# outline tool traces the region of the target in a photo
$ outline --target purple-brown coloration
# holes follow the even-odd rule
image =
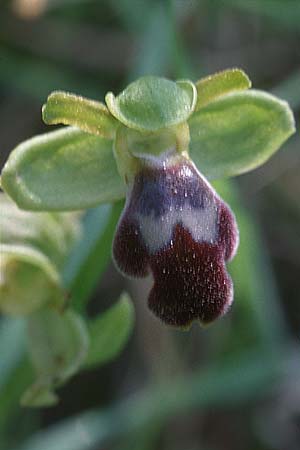
[[[126,276],[141,277],[152,274],[154,281],[148,300],[149,308],[164,322],[171,325],[183,327],[189,326],[194,319],[204,324],[209,323],[227,311],[233,299],[232,281],[226,270],[225,262],[234,256],[238,243],[238,232],[234,216],[230,209],[222,200],[190,161],[182,156],[178,157],[145,162],[129,188],[125,209],[120,219],[113,245],[113,256],[118,267]]]

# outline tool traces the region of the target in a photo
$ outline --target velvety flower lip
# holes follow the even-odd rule
[[[113,245],[113,255],[117,266],[121,272],[130,277],[143,277],[152,273],[154,283],[149,295],[148,304],[153,313],[167,324],[187,328],[195,319],[206,325],[226,312],[233,301],[233,288],[231,279],[226,270],[225,262],[234,257],[238,244],[238,231],[234,215],[229,208],[200,173],[189,159],[180,155],[156,160],[146,160],[128,190],[126,205],[118,225]]]

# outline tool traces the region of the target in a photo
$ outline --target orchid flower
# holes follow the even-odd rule
[[[116,97],[111,92],[106,95],[106,104],[63,92],[52,92],[43,108],[43,120],[49,124],[63,124],[72,126],[36,137],[21,144],[13,151],[2,172],[2,187],[22,209],[64,211],[91,207],[101,203],[115,201],[126,196],[126,203],[118,224],[113,244],[113,258],[117,267],[127,277],[153,276],[153,284],[148,300],[149,309],[166,324],[187,328],[195,320],[206,325],[227,312],[233,300],[233,284],[224,264],[233,258],[238,247],[239,235],[235,217],[229,206],[221,199],[208,180],[237,175],[258,167],[268,159],[295,130],[293,115],[286,102],[266,93],[250,89],[250,81],[242,70],[230,69],[192,83],[188,80],[173,81],[151,76],[143,77],[132,83]]]

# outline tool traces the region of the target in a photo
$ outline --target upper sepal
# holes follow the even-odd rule
[[[191,81],[182,80],[177,83],[163,78],[151,76],[145,76],[132,83],[122,92],[116,98],[112,92],[108,93],[105,98],[108,108],[112,115],[127,127],[142,131],[155,131],[173,126],[186,121],[193,111],[196,102],[197,94],[195,87]]]

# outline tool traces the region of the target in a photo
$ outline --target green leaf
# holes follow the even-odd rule
[[[29,210],[75,210],[94,206],[99,203],[111,202],[121,198],[125,195],[125,189],[122,181],[118,173],[112,150],[112,141],[83,132],[75,128],[68,127],[64,129],[35,137],[20,144],[11,154],[2,172],[1,182],[3,188],[21,208]]]
[[[72,125],[77,127],[84,131],[92,133],[108,139],[113,139],[117,122],[109,112],[106,106],[100,102],[95,101],[76,95],[61,91],[55,91],[49,95],[46,103],[42,109],[42,113],[43,119],[46,124],[59,124]]]
[[[69,263],[66,267],[63,274],[64,282],[70,294],[72,305],[77,311],[83,311],[89,298],[99,281],[101,275],[111,260],[111,255],[112,243],[116,226],[123,208],[123,202],[118,202],[113,205],[102,205],[89,211],[83,224],[84,228],[83,238],[74,249],[69,259]]]
[[[63,293],[58,274],[55,267],[51,263],[49,259],[40,252],[28,246],[0,244],[0,267],[1,271],[0,288],[0,311],[9,314],[15,315],[32,313],[33,311],[49,302],[54,305],[58,306],[63,304],[64,300]]]
[[[18,365],[22,359],[24,353],[25,347],[24,337],[25,333],[25,320],[7,317],[2,317],[0,321],[0,352],[1,356],[0,361],[0,391],[7,381],[13,371]]]
[[[227,341],[223,343],[222,350],[226,346],[231,355],[236,351],[241,351],[252,346],[263,347],[267,351],[273,348],[275,343],[286,342],[286,329],[280,309],[280,301],[276,284],[274,281],[271,266],[267,260],[266,249],[261,237],[260,231],[243,200],[235,180],[217,180],[213,182],[213,186],[221,196],[231,207],[235,214],[239,229],[240,241],[238,251],[234,259],[230,262],[229,271],[234,281],[235,311],[232,326]],[[272,321],[268,320],[271,315]]]
[[[116,357],[121,351],[127,342],[133,328],[134,318],[134,308],[129,296],[125,293],[123,293],[118,302],[107,311],[99,316],[99,317],[90,322],[89,328],[90,334],[90,346],[87,358],[85,362],[85,367],[90,368],[97,365],[103,364]]]
[[[16,416],[16,412],[20,410],[20,398],[25,389],[33,381],[33,372],[31,364],[27,358],[23,358],[20,362],[14,369],[10,371],[9,375],[5,384],[0,391],[0,431],[1,439],[6,429],[9,429],[9,423],[14,423]],[[24,342],[25,344],[24,335],[23,337]]]
[[[130,84],[121,94],[116,97],[110,91],[105,98],[108,108],[112,115],[125,125],[131,128],[143,131],[156,131],[160,129],[169,127],[180,123],[186,121],[192,112],[195,102],[195,92],[191,92],[192,82],[187,88],[187,81],[184,82],[184,88],[172,81],[162,78],[151,76],[145,76]]]
[[[197,101],[195,109],[197,111],[211,102],[224,95],[229,93],[241,90],[245,90],[251,87],[251,82],[246,74],[242,70],[235,68],[231,69],[228,69],[207,77],[203,78],[196,82],[197,96]]]
[[[261,165],[275,153],[287,138],[294,133],[295,129],[294,117],[287,103],[271,95],[259,91],[251,90],[251,91],[229,94],[211,103],[193,114],[189,121],[191,137],[190,150],[190,156],[202,173],[208,178],[213,179],[237,175],[253,169]]]

